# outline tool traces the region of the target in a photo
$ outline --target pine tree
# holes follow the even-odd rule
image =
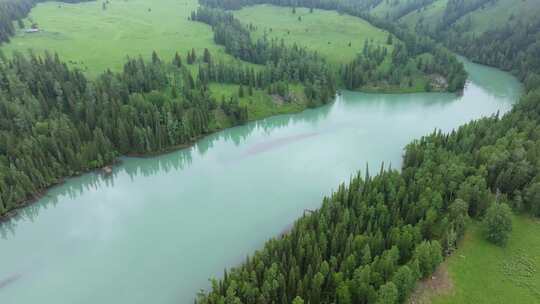
[[[158,56],[155,50],[154,52],[153,50],[152,55],[152,62],[155,64],[159,64],[161,61]]]
[[[211,55],[208,49],[206,48],[204,49],[203,60],[204,62],[209,64],[210,62],[211,64]]]
[[[392,45],[393,43],[393,36],[390,32],[387,38],[387,43],[388,45]]]
[[[196,60],[197,58],[197,57],[194,47],[191,52],[191,60],[193,64]]]
[[[245,94],[244,93],[244,89],[242,84],[239,86],[238,93],[239,98],[243,98]]]
[[[182,62],[181,57],[178,52],[176,52],[172,62],[172,64],[178,68],[181,68],[182,66]]]

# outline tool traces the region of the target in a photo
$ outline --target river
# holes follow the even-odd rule
[[[0,225],[0,304],[85,304],[192,303],[197,290],[209,287],[209,277],[220,277],[224,268],[236,265],[271,237],[279,234],[308,208],[318,208],[323,197],[368,164],[372,172],[378,171],[382,162],[399,169],[404,146],[411,141],[438,128],[447,131],[478,117],[507,112],[519,97],[522,88],[515,78],[498,70],[466,62],[469,81],[462,95],[434,93],[397,95],[369,94],[345,91],[330,105],[296,114],[273,117],[217,133],[200,140],[191,148],[152,158],[122,158],[122,164],[115,167],[112,176],[106,178],[94,172],[70,179],[64,184],[53,188],[38,202],[23,209],[18,216]]]

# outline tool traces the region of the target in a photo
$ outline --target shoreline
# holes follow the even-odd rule
[[[0,224],[8,221],[19,214],[20,210],[25,208],[35,203],[45,196],[54,187],[64,184],[67,179],[73,178],[94,172],[101,171],[106,167],[113,167],[121,163],[120,157],[126,157],[147,159],[173,153],[185,149],[193,147],[198,141],[222,131],[247,124],[252,122],[261,121],[265,119],[282,115],[292,115],[300,113],[312,108],[305,105],[301,110],[282,113],[278,113],[254,119],[250,119],[244,123],[210,131],[197,137],[186,143],[175,145],[162,150],[145,153],[130,153],[118,155],[111,163],[107,163],[98,168],[94,168],[81,172],[59,178],[57,181],[34,193],[29,195],[30,196],[18,203],[14,207],[2,214],[0,214]],[[388,94],[392,95],[397,94],[414,94],[420,92],[405,92],[401,93],[385,92],[372,92],[361,90],[349,90],[347,91],[358,92],[369,94]],[[341,96],[344,89],[338,89],[331,102],[320,105],[315,108],[333,104],[336,100],[336,97]],[[455,94],[455,92],[446,91],[444,93]],[[425,91],[424,93],[443,93],[441,92],[429,92]]]
[[[94,173],[98,173],[103,175],[107,175],[103,170],[104,168],[109,167],[113,168],[117,165],[122,163],[118,156],[113,162],[105,164],[101,167],[91,169],[71,175],[62,177],[55,182],[40,190],[30,195],[25,199],[20,202],[13,208],[0,215],[0,225],[3,223],[8,221],[19,214],[20,210],[25,208],[35,203],[47,195],[49,191],[55,187],[62,185],[69,179],[79,177],[86,174]]]
[[[285,113],[274,114],[256,119],[249,120],[245,123],[214,130],[196,137],[189,142],[172,146],[159,151],[155,151],[146,153],[134,153],[120,154],[110,163],[106,163],[102,166],[98,168],[94,168],[59,178],[57,181],[36,192],[31,194],[26,198],[18,203],[12,208],[0,215],[0,224],[8,221],[18,215],[21,209],[23,209],[37,202],[42,198],[47,195],[50,190],[65,183],[67,179],[78,177],[87,174],[98,172],[105,174],[102,169],[108,167],[113,168],[122,162],[120,158],[125,157],[147,159],[173,153],[185,149],[193,147],[196,143],[204,138],[225,130],[244,125],[251,122],[261,121],[261,120],[282,115],[292,115],[297,114],[309,109],[306,105],[302,110]],[[333,100],[334,101],[321,105],[322,106],[331,104],[335,102],[335,96]]]

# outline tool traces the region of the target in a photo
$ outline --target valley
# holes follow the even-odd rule
[[[43,1],[37,0],[0,0],[0,261],[0,303],[72,303],[323,304],[380,304],[538,302],[537,233],[540,210],[540,7],[538,0],[165,0]]]

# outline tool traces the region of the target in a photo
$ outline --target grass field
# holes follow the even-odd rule
[[[154,49],[163,60],[169,61],[177,50],[184,57],[188,50],[195,48],[200,55],[204,48],[209,48],[214,56],[231,59],[222,48],[213,43],[213,34],[211,28],[204,24],[187,20],[188,15],[198,6],[197,0],[161,0],[156,2],[148,0],[131,0],[127,1],[111,1],[106,10],[102,10],[102,0],[76,4],[52,2],[38,4],[31,12],[29,18],[38,23],[43,32],[27,34],[20,30],[12,42],[0,48],[5,52],[33,50],[40,52],[44,50],[54,50],[66,61],[70,61],[72,65],[86,71],[88,75],[94,76],[108,68],[120,70],[127,56],[143,56],[148,59]],[[28,19],[25,24],[29,25]]]
[[[354,59],[357,53],[362,51],[366,39],[373,40],[374,45],[386,46],[391,54],[392,46],[386,44],[388,33],[371,25],[367,22],[359,18],[347,15],[341,15],[333,11],[314,10],[311,14],[307,8],[296,8],[296,13],[293,13],[292,8],[263,5],[258,5],[245,8],[235,12],[235,16],[245,24],[252,24],[256,26],[255,37],[262,37],[266,31],[269,37],[281,39],[290,44],[296,43],[317,51],[331,62],[336,63],[347,63]]]
[[[428,5],[420,11],[414,11],[402,17],[400,21],[405,23],[411,28],[413,28],[421,18],[423,19],[425,24],[428,24],[434,26],[440,21],[443,15],[447,5],[448,0],[436,0],[436,1]]]
[[[480,223],[472,223],[460,248],[449,259],[445,264],[453,282],[453,289],[446,295],[433,296],[431,300],[431,304],[479,304],[540,303],[540,221],[523,216],[514,216],[513,221],[513,230],[508,245],[503,248],[493,245],[484,239]]]
[[[370,11],[370,13],[378,17],[382,18],[386,18],[388,16],[392,17],[391,16],[397,12],[407,1],[402,1],[404,0],[399,1],[393,0],[395,1],[381,1],[377,6],[373,7]]]
[[[31,20],[38,24],[42,32],[29,34],[20,29],[12,41],[0,48],[8,54],[14,51],[26,52],[30,49],[39,52],[50,50],[58,53],[64,60],[86,72],[89,76],[95,76],[109,68],[116,71],[120,70],[127,56],[136,56],[141,55],[148,59],[154,49],[163,60],[169,60],[177,50],[184,56],[193,47],[200,54],[204,48],[209,48],[214,56],[227,60],[233,60],[222,48],[214,43],[212,29],[205,24],[188,21],[188,16],[198,5],[197,0],[162,0],[155,2],[148,0],[132,0],[128,1],[111,1],[104,11],[101,1],[72,4],[53,2],[40,3],[31,12],[24,24],[29,25]],[[291,8],[262,5],[246,8],[234,13],[245,24],[253,23],[257,28],[253,37],[261,37],[266,32],[272,37],[283,39],[287,43],[296,43],[318,51],[332,63],[346,63],[353,59],[362,49],[366,38],[391,50],[392,46],[385,44],[389,33],[372,26],[367,22],[352,16],[340,15],[336,12],[317,10],[311,13],[306,8],[297,8],[294,15]]]
[[[499,0],[468,14],[467,17],[460,18],[456,23],[461,24],[465,22],[470,18],[472,24],[471,27],[471,32],[478,33],[482,33],[491,28],[496,27],[502,27],[506,25],[509,20],[513,16],[515,22],[518,19],[525,21],[531,20],[540,14],[540,2],[537,0]]]
[[[470,22],[469,32],[478,34],[482,33],[491,28],[505,26],[511,18],[527,21],[531,20],[540,14],[540,4],[538,0],[499,0],[488,3],[480,8],[465,15],[456,21],[455,25],[463,25]],[[412,28],[416,25],[419,20],[423,19],[424,24],[435,27],[443,17],[448,1],[449,0],[437,0],[420,10],[414,11],[401,18],[400,21]],[[376,9],[383,9],[378,6]]]

